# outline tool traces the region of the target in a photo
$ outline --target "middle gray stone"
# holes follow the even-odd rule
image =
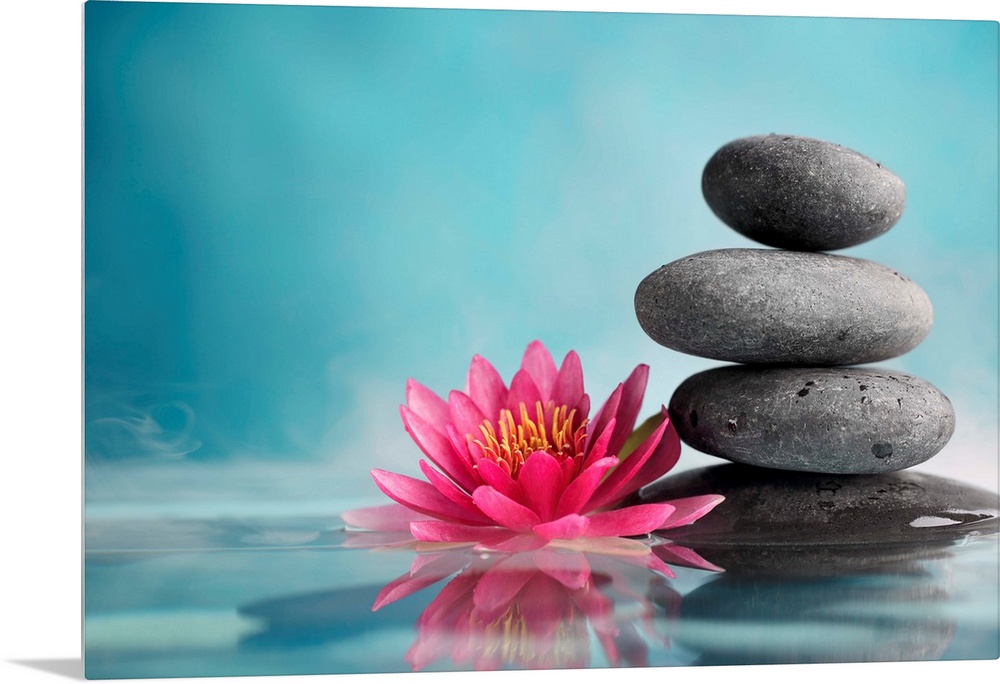
[[[955,423],[954,409],[946,396],[926,380],[907,374],[870,367],[761,368],[734,364],[701,372],[686,379],[675,391],[669,403],[670,417],[684,443],[700,451],[744,464],[787,470],[848,474],[870,474],[900,470],[922,463],[938,453],[952,437]]]
[[[918,285],[895,270],[871,261],[835,255],[765,249],[721,249],[694,254],[664,265],[642,280],[635,294],[636,315],[642,328],[655,342],[680,352],[713,359],[743,363],[794,365],[850,365],[891,359],[912,349],[926,337],[934,321],[931,301]]]

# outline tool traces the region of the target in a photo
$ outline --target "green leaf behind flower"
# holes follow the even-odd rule
[[[619,453],[617,454],[620,460],[624,459],[634,452],[636,448],[658,428],[663,422],[666,419],[662,412],[658,412],[648,418],[635,429],[627,439]]]

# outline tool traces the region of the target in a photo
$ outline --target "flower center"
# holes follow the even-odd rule
[[[501,409],[499,418],[495,421],[487,419],[478,427],[483,439],[473,439],[485,456],[495,462],[510,475],[516,478],[525,460],[535,451],[543,451],[555,457],[560,463],[567,459],[578,460],[583,456],[587,419],[578,419],[575,409],[570,409],[565,405],[557,407],[550,401],[544,408],[539,400],[534,407],[534,415],[529,414],[528,408],[522,401],[516,411]]]

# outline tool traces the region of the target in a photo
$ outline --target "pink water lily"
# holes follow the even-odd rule
[[[402,506],[385,506],[344,513],[347,524],[385,531],[407,527],[417,540],[436,542],[471,542],[504,535],[532,535],[541,540],[638,535],[694,522],[724,499],[713,495],[618,507],[629,496],[667,472],[678,460],[681,443],[664,407],[653,421],[632,435],[647,383],[648,365],[639,365],[613,392],[591,420],[579,356],[570,350],[558,370],[545,345],[535,340],[526,349],[521,366],[508,387],[491,363],[477,355],[471,360],[466,391],[451,391],[446,401],[411,378],[401,414],[405,428],[430,461],[419,461],[424,480],[375,468],[371,474],[381,491]]]

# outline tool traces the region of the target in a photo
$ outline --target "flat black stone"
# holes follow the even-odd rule
[[[740,463],[771,468],[822,473],[868,474],[905,469],[926,461],[941,451],[953,434],[955,423],[954,409],[946,396],[926,380],[897,371],[868,367],[803,367],[779,368],[733,365],[712,369],[690,376],[676,389],[669,403],[670,416],[682,440],[699,451]]]
[[[678,473],[648,487],[639,494],[643,501],[652,502],[712,493],[723,494],[727,499],[694,524],[669,530],[669,539],[705,555],[704,551],[722,547],[836,545],[883,545],[959,540],[969,536],[1000,533],[1000,495],[964,483],[910,470],[872,475],[829,475],[785,471],[735,464],[725,464]]]
[[[843,146],[811,138],[772,134],[739,139],[726,144],[715,153],[704,169],[702,181],[703,194],[708,204],[722,221],[750,239],[774,247],[809,251],[839,249],[859,244],[886,232],[898,221],[904,209],[906,194],[903,182],[883,165]]]
[[[665,265],[646,276],[638,285],[634,298],[635,315],[643,330],[657,343],[685,354],[738,363],[839,366],[882,361],[898,356],[919,345],[933,325],[933,307],[925,292],[914,282],[889,267],[868,260],[825,254],[765,249],[720,249],[689,255]]]

